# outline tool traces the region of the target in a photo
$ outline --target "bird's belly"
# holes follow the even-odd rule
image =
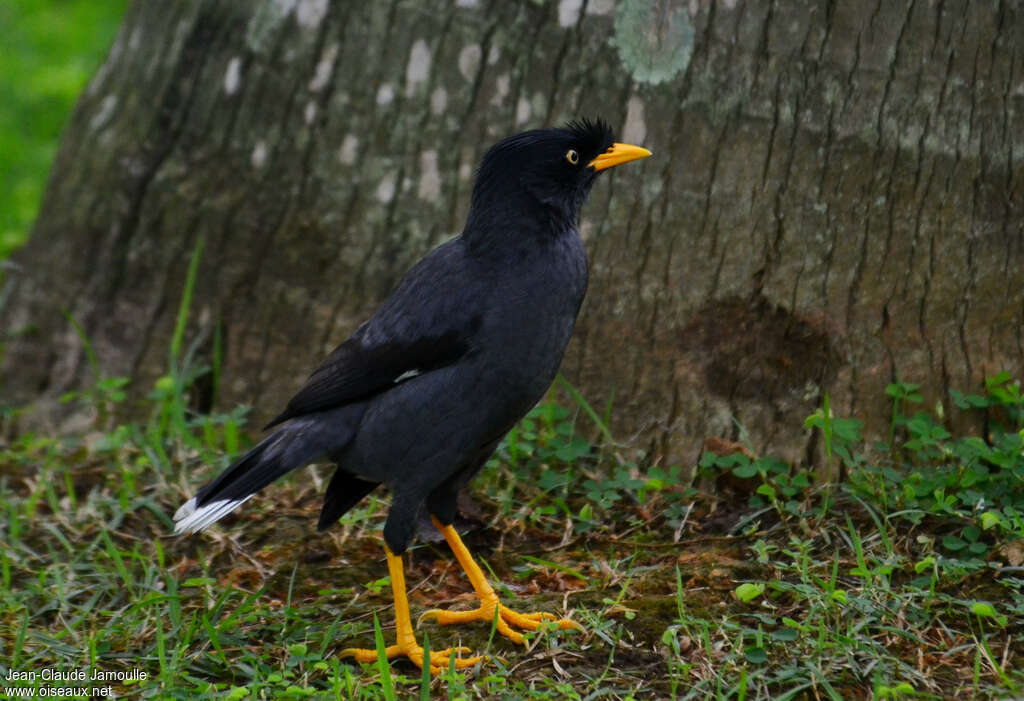
[[[497,398],[496,407],[507,430],[541,399],[555,378],[574,328],[576,318],[586,285],[585,261],[555,275],[549,274],[538,280],[523,280],[523,289],[527,290],[521,295],[510,294],[505,297],[517,300],[486,320],[478,350],[481,375],[478,381],[489,394]],[[554,288],[559,294],[550,293]]]
[[[393,488],[420,492],[423,496],[457,470],[486,442],[488,431],[506,401],[489,391],[486,375],[480,368],[456,364],[407,381],[373,400],[368,406],[357,435],[339,460],[345,469],[365,479],[386,483]]]
[[[488,361],[481,380],[488,390],[502,397],[504,404],[514,406],[520,415],[529,410],[544,394],[554,379],[560,365],[571,331],[571,325],[566,330],[564,325],[543,330],[530,338],[508,337]]]

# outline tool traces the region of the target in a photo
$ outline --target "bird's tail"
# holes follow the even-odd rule
[[[338,452],[352,436],[351,421],[324,420],[322,416],[310,419],[300,418],[280,428],[246,453],[178,509],[174,516],[176,534],[200,532],[233,511],[264,487],[291,471],[321,457]],[[331,417],[341,419],[351,417]]]

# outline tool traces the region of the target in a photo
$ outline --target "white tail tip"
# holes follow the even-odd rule
[[[197,508],[196,497],[191,498],[176,511],[173,518],[175,522],[174,534],[193,533],[201,531],[230,513],[254,496],[250,495],[242,499],[234,500],[216,500]]]

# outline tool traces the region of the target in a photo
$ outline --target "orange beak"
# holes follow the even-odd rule
[[[606,152],[599,155],[590,162],[588,166],[593,167],[597,172],[621,164],[651,156],[652,152],[643,147],[615,142]]]

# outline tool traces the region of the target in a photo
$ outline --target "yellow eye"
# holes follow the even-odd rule
[[[567,161],[572,165],[577,165],[579,161],[579,155],[577,151],[573,149],[567,150],[566,157]]]

